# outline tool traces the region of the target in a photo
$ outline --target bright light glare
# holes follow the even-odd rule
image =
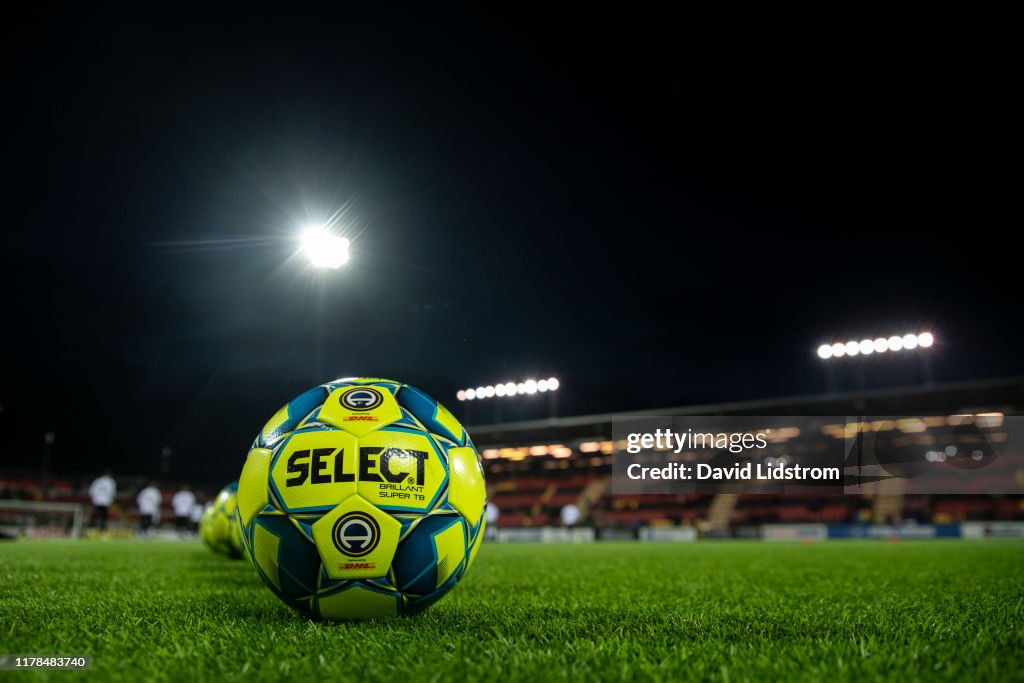
[[[521,382],[507,382],[458,390],[456,397],[461,401],[478,399],[480,400],[495,397],[513,397],[519,395],[533,395],[539,393],[553,392],[559,389],[560,381],[555,377],[540,380],[532,379]]]
[[[322,226],[316,226],[305,229],[301,236],[301,248],[314,267],[335,269],[339,268],[349,260],[349,240],[345,238],[334,234]]]
[[[931,332],[924,332],[919,334],[909,333],[902,335],[894,335],[888,338],[882,337],[858,341],[838,342],[820,345],[816,352],[819,358],[824,360],[863,355],[879,354],[919,348],[923,349],[931,347],[934,343],[934,338]]]

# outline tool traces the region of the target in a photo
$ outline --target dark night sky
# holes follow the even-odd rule
[[[283,402],[313,383],[316,280],[294,256],[297,227],[344,207],[354,260],[326,284],[326,374],[390,376],[423,387],[473,424],[493,420],[492,407],[456,403],[457,387],[555,374],[562,378],[561,413],[608,411],[821,392],[826,378],[814,350],[821,341],[927,328],[937,332],[934,372],[940,381],[1024,372],[1019,304],[1021,151],[1018,56],[996,21],[799,17],[749,18],[752,28],[685,17],[570,10],[498,17],[397,12],[387,16],[292,14],[173,17],[78,16],[8,25],[4,46],[5,214],[2,282],[6,305],[0,383],[1,464],[34,467],[47,428],[56,431],[55,467],[84,473],[108,462],[122,472],[155,472],[161,445],[175,447],[174,475],[216,481],[231,477],[259,425]],[[870,386],[921,381],[917,364],[875,359],[864,365]]]

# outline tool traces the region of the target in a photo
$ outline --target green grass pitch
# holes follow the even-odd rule
[[[93,654],[92,672],[2,672],[0,676],[17,680],[321,680],[388,681],[681,680],[1024,680],[1024,542],[840,542],[809,545],[717,542],[693,544],[485,545],[473,569],[451,595],[417,617],[359,623],[315,623],[288,610],[263,586],[248,563],[215,556],[197,543],[24,541],[0,545],[0,653]]]

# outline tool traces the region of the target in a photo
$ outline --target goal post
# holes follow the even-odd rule
[[[0,499],[0,537],[14,537],[42,538],[51,537],[80,538],[83,530],[85,518],[85,506],[79,503],[13,500]]]

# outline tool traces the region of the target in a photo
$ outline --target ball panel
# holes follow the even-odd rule
[[[429,436],[421,431],[401,427],[391,426],[361,437],[359,441],[358,491],[361,496],[381,509],[402,512],[424,512],[433,508],[447,483],[448,469],[443,455]]]
[[[435,589],[439,588],[450,578],[461,570],[466,558],[466,531],[462,519],[433,536],[437,556]]]
[[[284,515],[266,515],[257,518],[256,533],[265,537],[269,534],[277,540],[272,549],[264,549],[261,570],[264,563],[273,563],[276,570],[267,574],[274,586],[285,596],[291,598],[300,598],[311,594],[317,590],[317,580],[321,567],[320,558],[314,546],[296,525],[295,521]],[[261,552],[258,540],[254,545],[254,556]]]
[[[356,472],[358,447],[355,437],[339,429],[313,428],[292,433],[277,449],[270,463],[270,486],[286,512],[326,511],[357,491]]]
[[[402,413],[397,402],[391,392],[377,387],[356,385],[342,387],[332,391],[320,409],[317,420],[344,430],[356,436],[361,436],[388,425],[402,418]]]
[[[401,523],[357,495],[351,495],[311,526],[316,547],[328,576],[335,579],[377,578],[386,576],[394,556],[401,531]]]
[[[396,584],[401,591],[419,596],[423,596],[432,593],[450,577],[462,562],[466,554],[465,527],[461,518],[454,514],[431,514],[419,521],[400,544],[392,564],[395,575]]]
[[[394,592],[383,591],[359,584],[354,584],[341,591],[324,597],[317,597],[317,611],[322,618],[329,619],[359,619],[395,616],[399,613],[400,595]]]
[[[261,431],[257,444],[264,447],[271,447],[282,437],[296,428],[300,421],[314,409],[322,403],[327,394],[327,389],[321,386],[313,388],[297,397],[284,406],[269,420]]]
[[[231,548],[230,555],[233,558],[239,558],[244,556],[243,529],[236,505],[231,521],[231,526],[229,539]]]
[[[448,502],[465,517],[471,526],[476,526],[483,514],[486,502],[486,490],[482,470],[476,452],[471,448],[449,448],[448,455],[450,466],[450,477],[448,497]]]
[[[280,538],[262,524],[257,521],[253,531],[253,544],[252,549],[253,561],[265,581],[276,591],[280,591],[280,581],[278,569],[278,562]]]
[[[420,612],[434,604],[450,592],[454,587],[456,582],[449,582],[440,588],[427,595],[420,597],[406,597],[405,603],[403,609],[403,613],[407,615],[414,615]]]
[[[239,479],[238,498],[239,513],[242,524],[249,525],[253,519],[268,503],[267,487],[270,461],[273,453],[267,448],[255,448],[250,451]]]
[[[405,385],[398,394],[398,402],[412,413],[430,432],[438,434],[454,441],[460,445],[464,443],[465,432],[462,426],[447,409],[423,392],[413,387]]]
[[[214,512],[213,506],[209,504],[205,507],[202,515],[199,526],[200,537],[205,544],[212,549],[214,549],[215,541],[212,528],[212,520]]]

